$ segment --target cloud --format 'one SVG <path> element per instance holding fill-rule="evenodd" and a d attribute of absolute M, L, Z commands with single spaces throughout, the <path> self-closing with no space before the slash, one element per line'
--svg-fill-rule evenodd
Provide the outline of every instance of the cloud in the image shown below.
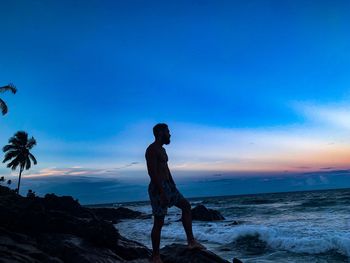
<path fill-rule="evenodd" d="M 84 168 L 79 166 L 75 167 L 63 168 L 56 168 L 54 167 L 50 168 L 46 168 L 39 170 L 28 171 L 27 173 L 23 174 L 24 177 L 29 178 L 42 177 L 65 176 L 75 177 L 82 176 L 87 176 L 94 177 L 94 176 L 107 178 L 110 177 L 122 177 L 122 172 L 127 170 L 127 168 L 131 167 L 138 164 L 138 162 L 134 162 L 118 167 L 105 169 L 91 168 Z"/>
<path fill-rule="evenodd" d="M 325 167 L 336 167 L 340 169 L 348 168 L 350 152 L 350 139 L 348 132 L 350 111 L 347 107 L 314 105 L 305 103 L 293 103 L 292 108 L 305 119 L 304 123 L 290 125 L 252 128 L 232 128 L 175 122 L 168 122 L 172 136 L 172 143 L 166 147 L 169 157 L 169 165 L 172 171 L 177 173 L 181 171 L 210 171 L 214 173 L 219 173 L 231 171 L 253 172 L 319 170 Z M 40 150 L 36 156 L 42 168 L 39 172 L 29 172 L 31 176 L 68 175 L 74 176 L 81 175 L 110 175 L 127 170 L 138 171 L 140 177 L 145 175 L 146 169 L 144 154 L 145 149 L 153 140 L 151 129 L 153 121 L 132 124 L 127 127 L 113 138 L 102 139 L 96 142 L 82 141 L 75 142 L 54 139 L 41 135 Z M 54 166 L 71 168 L 45 168 Z M 82 167 L 92 167 L 86 170 Z"/>
<path fill-rule="evenodd" d="M 29 178 L 32 177 L 42 177 L 63 176 L 69 176 L 88 175 L 94 175 L 105 174 L 107 170 L 97 169 L 86 169 L 79 167 L 80 168 L 75 167 L 67 168 L 58 168 L 52 167 L 54 168 L 45 168 L 38 171 L 32 171 L 28 174 L 25 174 L 25 177 Z"/>
<path fill-rule="evenodd" d="M 111 178 L 88 176 L 55 175 L 54 176 L 44 177 L 32 177 L 22 180 L 21 193 L 23 196 L 30 189 L 36 192 L 39 196 L 43 196 L 48 193 L 54 193 L 58 195 L 70 195 L 77 199 L 83 204 L 110 203 L 119 201 L 140 200 L 147 198 L 147 189 L 146 184 L 141 185 L 135 184 L 128 184 L 116 178 Z"/>
<path fill-rule="evenodd" d="M 312 169 L 312 167 L 306 166 L 298 166 L 294 168 L 301 169 Z"/>
<path fill-rule="evenodd" d="M 168 151 L 173 168 L 180 170 L 210 170 L 219 171 L 275 171 L 312 169 L 317 170 L 326 165 L 340 167 L 344 168 L 348 166 L 348 157 L 350 154 L 350 149 L 349 144 L 328 145 L 329 139 L 327 134 L 324 129 L 320 129 L 316 126 L 298 125 L 279 127 L 242 129 L 243 128 L 224 128 L 185 124 L 177 124 L 170 126 L 173 136 L 173 144 L 170 145 Z"/>
<path fill-rule="evenodd" d="M 323 105 L 309 103 L 305 103 L 298 102 L 300 103 L 294 103 L 294 108 L 300 113 L 304 116 L 310 121 L 321 124 L 327 125 L 330 129 L 337 128 L 350 130 L 350 106 L 348 106 L 348 103 L 339 104 Z"/>
<path fill-rule="evenodd" d="M 166 147 L 169 157 L 169 166 L 173 172 L 186 171 L 210 171 L 214 173 L 220 173 L 228 171 L 250 171 L 254 172 L 271 171 L 287 171 L 317 170 L 323 167 L 330 167 L 347 168 L 350 151 L 350 144 L 346 143 L 338 144 L 339 140 L 346 140 L 345 135 L 337 138 L 329 138 L 331 132 L 327 133 L 327 129 L 303 124 L 279 127 L 251 128 L 234 128 L 214 127 L 203 125 L 174 122 L 169 124 L 172 135 L 172 143 Z M 138 171 L 140 177 L 147 173 L 144 156 L 145 149 L 153 140 L 150 128 L 153 123 L 140 123 L 128 128 L 127 134 L 123 133 L 107 142 L 96 143 L 92 144 L 88 142 L 66 143 L 61 144 L 57 142 L 53 144 L 51 148 L 59 147 L 63 153 L 68 152 L 73 156 L 76 149 L 80 149 L 76 156 L 72 157 L 68 163 L 64 160 L 57 162 L 61 167 L 69 166 L 68 170 L 55 168 L 43 169 L 32 176 L 37 175 L 42 176 L 63 174 L 68 175 L 80 175 L 97 174 L 102 175 L 115 174 L 126 169 Z M 79 157 L 81 152 L 87 152 L 85 156 Z M 335 141 L 334 145 L 329 145 L 330 140 Z M 91 167 L 91 169 L 85 169 L 81 167 Z"/>
<path fill-rule="evenodd" d="M 114 169 L 117 169 L 115 170 L 123 169 L 134 166 L 139 164 L 139 162 L 132 162 L 130 163 L 125 165 Z"/>
<path fill-rule="evenodd" d="M 177 180 L 177 185 L 181 192 L 187 197 L 209 196 L 247 194 L 267 192 L 294 191 L 317 189 L 326 189 L 350 186 L 350 170 L 335 170 L 331 171 L 285 174 L 281 173 L 277 173 L 273 175 L 267 173 L 262 175 L 248 176 L 243 173 L 238 174 L 226 173 L 218 177 L 214 176 L 210 173 L 206 176 L 192 177 L 185 180 Z M 148 180 L 136 183 L 135 182 L 129 183 L 117 178 L 108 178 L 97 176 L 84 176 L 56 175 L 58 176 L 38 177 L 25 178 L 22 182 L 21 193 L 24 194 L 30 189 L 42 196 L 48 193 L 55 193 L 59 195 L 71 195 L 84 204 L 105 203 L 110 203 L 124 201 L 148 200 L 147 188 Z"/>

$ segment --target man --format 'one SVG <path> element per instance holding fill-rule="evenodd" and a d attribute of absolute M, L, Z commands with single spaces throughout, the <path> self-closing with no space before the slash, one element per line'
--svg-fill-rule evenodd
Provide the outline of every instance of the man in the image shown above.
<path fill-rule="evenodd" d="M 164 223 L 164 218 L 167 213 L 167 207 L 176 206 L 182 210 L 182 222 L 187 238 L 189 249 L 205 249 L 205 247 L 196 241 L 193 235 L 192 226 L 191 207 L 189 203 L 178 190 L 172 177 L 167 163 L 168 157 L 164 148 L 163 147 L 164 144 L 169 145 L 171 136 L 167 125 L 163 123 L 159 123 L 153 127 L 153 133 L 155 137 L 155 141 L 147 148 L 145 156 L 146 157 L 148 173 L 151 180 L 148 190 L 151 202 L 154 219 L 154 223 L 151 235 L 153 252 L 152 255 L 152 263 L 162 263 L 159 250 L 161 230 Z"/>

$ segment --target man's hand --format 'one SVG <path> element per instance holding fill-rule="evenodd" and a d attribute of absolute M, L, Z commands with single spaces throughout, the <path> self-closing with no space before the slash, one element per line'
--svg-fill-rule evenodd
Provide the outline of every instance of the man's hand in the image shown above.
<path fill-rule="evenodd" d="M 161 190 L 160 197 L 160 203 L 162 207 L 164 207 L 168 205 L 169 204 L 169 200 L 166 194 L 162 191 Z"/>

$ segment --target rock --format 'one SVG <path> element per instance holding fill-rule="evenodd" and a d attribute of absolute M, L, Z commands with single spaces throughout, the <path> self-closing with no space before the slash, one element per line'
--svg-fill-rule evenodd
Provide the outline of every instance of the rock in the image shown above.
<path fill-rule="evenodd" d="M 119 218 L 139 217 L 141 213 L 124 208 L 106 212 L 106 209 L 101 213 L 108 213 L 105 218 L 89 208 L 83 207 L 70 196 L 60 197 L 53 194 L 46 195 L 44 199 L 39 197 L 26 198 L 19 195 L 5 187 L 0 186 L 0 263 L 7 263 L 119 263 L 123 262 L 146 263 L 151 254 L 150 249 L 140 243 L 128 239 L 120 235 L 112 223 L 103 219 L 117 213 Z M 228 263 L 210 251 L 188 250 L 187 246 L 174 244 L 161 249 L 161 254 L 165 263 L 189 262 L 194 263 L 198 262 L 203 263 L 209 262 Z"/>
<path fill-rule="evenodd" d="M 236 258 L 234 258 L 233 261 L 233 263 L 244 263 L 242 261 Z"/>
<path fill-rule="evenodd" d="M 0 227 L 0 263 L 43 263 L 41 262 L 49 263 L 63 263 L 63 261 L 56 257 L 49 255 L 38 248 L 36 240 L 26 235 L 11 232 Z"/>
<path fill-rule="evenodd" d="M 208 250 L 199 250 L 197 249 L 191 250 L 187 248 L 187 245 L 177 244 L 173 244 L 163 247 L 160 251 L 162 260 L 166 263 L 229 263 L 229 262 L 221 258 Z"/>
<path fill-rule="evenodd" d="M 98 263 L 117 263 L 126 262 L 121 257 L 117 255 L 111 250 L 107 248 L 103 247 L 97 247 L 87 241 L 83 239 L 73 235 L 61 234 L 53 234 L 47 235 L 41 235 L 39 239 L 40 241 L 40 248 L 44 251 L 50 254 L 60 258 L 63 262 L 68 263 L 87 263 L 91 262 Z"/>
<path fill-rule="evenodd" d="M 140 212 L 131 210 L 127 208 L 121 207 L 117 208 L 90 208 L 90 212 L 91 211 L 100 218 L 105 220 L 110 221 L 113 223 L 117 223 L 119 220 L 126 219 L 133 219 L 140 218 L 146 215 L 144 215 Z"/>
<path fill-rule="evenodd" d="M 219 213 L 221 212 L 212 209 L 208 209 L 203 205 L 198 205 L 190 211 L 192 211 L 192 218 L 193 220 L 206 221 L 215 221 L 222 220 L 226 219 Z"/>
<path fill-rule="evenodd" d="M 135 259 L 137 260 L 126 261 L 129 263 L 148 263 L 152 262 L 148 259 Z"/>
<path fill-rule="evenodd" d="M 67 236 L 73 237 L 60 243 L 60 238 L 56 238 L 57 243 L 62 245 L 57 247 L 65 251 L 69 248 L 69 253 L 78 255 L 99 248 L 103 255 L 107 255 L 108 261 L 96 261 L 96 256 L 90 255 L 88 259 L 81 256 L 76 256 L 76 262 L 112 262 L 120 258 L 126 260 L 140 259 L 149 257 L 151 253 L 149 249 L 141 244 L 121 236 L 116 228 L 110 222 L 100 219 L 92 212 L 86 208 L 80 206 L 80 204 L 71 197 L 59 197 L 52 195 L 48 195 L 43 198 L 37 197 L 33 199 L 24 198 L 13 193 L 0 188 L 0 227 L 14 233 L 23 234 L 32 238 L 37 243 L 34 247 L 39 247 L 61 259 L 65 253 L 54 253 L 56 248 L 54 244 L 44 240 L 42 235 L 50 235 L 58 237 Z M 80 240 L 78 245 L 76 245 L 68 240 L 73 240 Z M 51 248 L 46 246 L 46 244 L 51 244 Z M 22 262 L 32 262 L 28 260 Z M 62 204 L 59 202 L 62 198 Z M 67 206 L 61 205 L 65 203 Z M 67 261 L 67 258 L 62 261 Z"/>
<path fill-rule="evenodd" d="M 44 206 L 46 210 L 50 210 L 63 211 L 75 216 L 84 218 L 87 217 L 94 217 L 94 216 L 89 209 L 82 207 L 77 200 L 75 200 L 70 196 L 57 196 L 54 194 L 46 194 L 44 198 L 40 198 L 36 197 L 36 202 L 40 203 Z"/>
<path fill-rule="evenodd" d="M 151 214 L 143 214 L 136 219 L 152 219 L 153 217 L 153 215 Z"/>
<path fill-rule="evenodd" d="M 79 201 L 75 200 L 70 196 L 61 196 L 59 197 L 54 194 L 50 193 L 52 194 L 46 194 L 44 198 L 43 199 L 39 198 L 38 199 L 38 200 L 42 200 L 43 203 L 47 209 L 54 210 L 66 211 L 73 212 L 73 213 L 82 208 L 78 202 Z"/>
<path fill-rule="evenodd" d="M 118 242 L 116 246 L 116 250 L 118 255 L 127 260 L 141 259 L 145 258 L 149 258 L 151 255 L 151 251 L 146 247 L 142 244 L 135 241 L 133 241 L 121 236 L 118 241 Z"/>
<path fill-rule="evenodd" d="M 225 225 L 228 226 L 235 226 L 241 224 L 241 222 L 237 221 L 233 221 Z"/>
<path fill-rule="evenodd" d="M 248 235 L 242 236 L 238 238 L 233 242 L 232 243 L 231 247 L 234 246 L 235 251 L 240 251 L 245 254 L 248 255 L 252 255 L 256 256 L 257 255 L 261 255 L 269 252 L 270 248 L 266 242 L 260 239 L 260 235 L 256 234 L 252 235 Z"/>

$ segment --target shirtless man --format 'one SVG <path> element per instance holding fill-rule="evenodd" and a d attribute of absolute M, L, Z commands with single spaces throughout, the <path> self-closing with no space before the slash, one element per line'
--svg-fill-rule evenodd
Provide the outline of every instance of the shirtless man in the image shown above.
<path fill-rule="evenodd" d="M 155 141 L 148 147 L 145 154 L 146 158 L 148 171 L 151 181 L 149 185 L 148 191 L 151 202 L 154 219 L 154 223 L 151 235 L 153 252 L 152 255 L 152 263 L 162 263 L 159 250 L 161 230 L 164 223 L 164 218 L 167 213 L 167 207 L 176 206 L 182 210 L 182 223 L 187 236 L 188 246 L 191 249 L 205 249 L 205 247 L 196 241 L 193 235 L 192 228 L 192 224 L 191 207 L 189 203 L 178 190 L 169 170 L 167 162 L 168 158 L 165 149 L 161 146 L 170 144 L 170 133 L 167 125 L 163 123 L 159 123 L 153 127 L 153 133 L 155 137 Z"/>

